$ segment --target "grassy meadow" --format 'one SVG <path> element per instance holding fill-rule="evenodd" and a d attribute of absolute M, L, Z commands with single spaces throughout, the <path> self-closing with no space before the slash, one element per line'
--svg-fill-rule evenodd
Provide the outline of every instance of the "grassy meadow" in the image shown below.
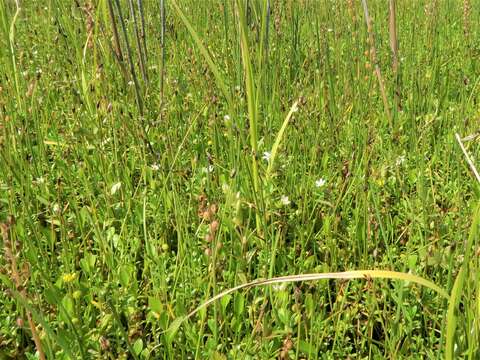
<path fill-rule="evenodd" d="M 379 1 L 375 0 L 56 0 L 36 1 L 0 0 L 0 359 L 480 359 L 479 184 L 472 171 L 480 154 L 477 137 L 480 114 L 480 3 L 466 0 Z"/>

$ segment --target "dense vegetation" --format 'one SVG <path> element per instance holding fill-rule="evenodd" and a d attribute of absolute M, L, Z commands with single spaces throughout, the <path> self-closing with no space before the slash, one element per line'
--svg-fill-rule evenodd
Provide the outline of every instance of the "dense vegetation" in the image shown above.
<path fill-rule="evenodd" d="M 454 135 L 459 133 L 474 162 L 479 150 L 475 136 L 479 121 L 480 43 L 480 4 L 472 1 L 397 1 L 395 25 L 388 1 L 274 0 L 168 0 L 130 1 L 125 0 L 25 1 L 1 0 L 0 5 L 0 242 L 0 359 L 24 358 L 73 359 L 237 358 L 241 359 L 480 358 L 480 291 L 477 222 L 478 184 Z M 187 314 L 220 292 L 256 279 L 310 273 L 331 273 L 353 270 L 395 270 L 387 280 L 381 272 L 361 273 L 362 280 L 331 274 L 325 280 L 290 282 L 241 289 L 228 294 L 186 319 Z"/>

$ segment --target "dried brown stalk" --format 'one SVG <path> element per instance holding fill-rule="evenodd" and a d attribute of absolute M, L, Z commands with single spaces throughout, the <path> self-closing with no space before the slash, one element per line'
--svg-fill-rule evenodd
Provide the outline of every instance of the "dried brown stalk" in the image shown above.
<path fill-rule="evenodd" d="M 94 18 L 93 14 L 95 10 L 92 1 L 88 0 L 87 0 L 84 7 L 84 11 L 86 16 L 86 22 L 87 42 L 87 46 L 89 49 L 93 48 L 93 39 L 95 23 L 94 22 Z"/>
<path fill-rule="evenodd" d="M 161 104 L 161 108 L 163 104 L 164 94 L 164 88 L 165 66 L 165 41 L 166 23 L 165 2 L 164 0 L 160 0 L 160 4 L 161 26 L 161 35 L 160 39 L 161 45 L 161 59 L 160 80 L 160 84 Z M 159 113 L 162 114 L 162 112 Z"/>
<path fill-rule="evenodd" d="M 397 106 L 397 110 L 400 111 L 401 109 L 401 105 L 400 88 L 398 71 L 399 69 L 398 46 L 398 42 L 396 24 L 396 0 L 389 0 L 389 25 L 390 45 L 392 53 L 392 68 L 394 79 L 395 86 L 394 91 L 395 101 Z"/>
<path fill-rule="evenodd" d="M 463 3 L 463 25 L 465 38 L 470 38 L 471 20 L 470 22 L 471 14 L 471 10 L 472 8 L 470 0 L 464 0 Z"/>

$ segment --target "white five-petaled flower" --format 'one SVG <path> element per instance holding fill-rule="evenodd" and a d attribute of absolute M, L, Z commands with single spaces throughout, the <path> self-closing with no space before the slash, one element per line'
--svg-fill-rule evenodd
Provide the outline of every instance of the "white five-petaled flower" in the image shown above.
<path fill-rule="evenodd" d="M 269 162 L 271 157 L 271 153 L 267 151 L 266 150 L 263 154 L 262 159 L 268 162 Z"/>
<path fill-rule="evenodd" d="M 282 195 L 280 200 L 283 205 L 287 206 L 291 203 L 288 197 L 289 196 Z"/>
<path fill-rule="evenodd" d="M 315 186 L 318 188 L 322 187 L 326 184 L 326 180 L 322 178 L 319 179 L 315 181 Z"/>

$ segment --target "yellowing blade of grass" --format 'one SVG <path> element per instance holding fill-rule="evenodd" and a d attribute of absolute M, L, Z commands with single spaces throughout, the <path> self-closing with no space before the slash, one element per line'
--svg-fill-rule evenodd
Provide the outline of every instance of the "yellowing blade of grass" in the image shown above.
<path fill-rule="evenodd" d="M 269 176 L 273 167 L 274 162 L 280 143 L 282 139 L 287 126 L 294 112 L 296 112 L 298 108 L 298 101 L 296 101 L 292 106 L 283 123 L 277 135 L 273 146 L 272 146 L 270 159 L 269 162 L 266 173 L 266 177 L 270 177 Z"/>
<path fill-rule="evenodd" d="M 445 290 L 429 280 L 413 274 L 384 270 L 353 270 L 355 271 L 338 272 L 318 273 L 294 275 L 282 276 L 269 279 L 258 279 L 248 283 L 242 284 L 224 291 L 209 299 L 195 309 L 186 316 L 176 319 L 167 330 L 167 337 L 172 338 L 182 323 L 193 316 L 201 310 L 227 295 L 242 289 L 282 283 L 286 283 L 310 281 L 329 279 L 389 279 L 406 281 L 418 284 L 433 290 L 443 297 L 449 300 L 450 296 Z"/>

